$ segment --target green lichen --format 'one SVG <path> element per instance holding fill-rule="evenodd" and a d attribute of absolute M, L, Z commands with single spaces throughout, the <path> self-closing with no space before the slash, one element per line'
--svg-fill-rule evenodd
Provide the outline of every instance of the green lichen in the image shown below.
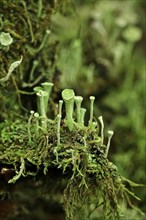
<path fill-rule="evenodd" d="M 66 89 L 62 91 L 62 97 L 65 103 L 66 113 L 66 122 L 69 129 L 71 132 L 74 128 L 74 121 L 73 117 L 74 103 L 75 94 L 73 90 L 69 89 Z"/>
<path fill-rule="evenodd" d="M 62 100 L 60 100 L 59 109 L 55 110 L 60 114 L 55 115 L 54 119 L 49 119 L 49 114 L 48 101 L 52 101 L 49 97 L 50 90 L 46 91 L 46 83 L 41 84 L 46 80 L 53 81 L 58 73 L 55 75 L 56 49 L 59 42 L 49 38 L 52 36 L 51 16 L 58 10 L 63 9 L 67 0 L 53 1 L 47 1 L 39 0 L 35 3 L 27 0 L 2 0 L 0 3 L 0 43 L 0 76 L 1 82 L 0 104 L 1 108 L 0 115 L 0 165 L 14 169 L 15 175 L 7 183 L 14 183 L 23 177 L 30 176 L 35 176 L 40 172 L 47 176 L 49 169 L 53 168 L 61 172 L 62 176 L 65 180 L 64 195 L 64 208 L 67 220 L 90 219 L 94 213 L 100 215 L 105 219 L 119 219 L 121 214 L 120 207 L 121 200 L 125 199 L 129 205 L 133 208 L 128 195 L 138 198 L 125 186 L 139 186 L 124 178 L 121 177 L 117 168 L 108 158 L 111 135 L 106 147 L 104 144 L 104 125 L 102 116 L 99 117 L 100 126 L 94 121 L 93 112 L 93 105 L 94 97 L 91 96 L 91 108 L 88 126 L 84 125 L 84 117 L 86 110 L 79 105 L 75 110 L 72 102 L 70 113 L 67 113 L 67 105 L 66 108 L 66 118 L 62 112 Z M 72 75 L 74 84 L 76 76 L 75 72 L 79 72 L 81 61 L 81 44 L 79 40 L 75 40 L 71 46 L 71 50 L 64 50 L 57 62 L 58 67 L 63 73 L 67 66 L 69 71 L 65 71 L 67 77 L 63 83 L 64 86 L 68 80 L 68 76 Z M 23 61 L 13 74 L 9 74 L 7 79 L 6 77 L 12 63 L 23 55 Z M 41 99 L 38 103 L 38 109 L 35 108 L 36 98 L 33 91 L 37 87 Z M 9 41 L 5 47 L 2 33 L 8 33 Z M 136 39 L 137 40 L 142 35 L 135 31 Z M 82 78 L 93 78 L 92 73 Z M 62 62 L 69 57 L 71 57 L 69 62 Z M 71 51 L 74 59 L 69 55 Z M 56 107 L 56 102 L 51 105 Z M 35 109 L 29 114 L 30 109 Z M 53 84 L 47 82 L 49 86 Z M 78 65 L 69 65 L 75 63 Z M 54 89 L 57 91 L 57 85 Z"/>
<path fill-rule="evenodd" d="M 8 46 L 12 44 L 13 40 L 13 39 L 10 35 L 9 33 L 2 32 L 0 35 L 0 41 L 1 45 L 6 46 Z"/>
<path fill-rule="evenodd" d="M 61 171 L 63 177 L 65 174 L 66 184 L 64 191 L 64 208 L 67 220 L 83 218 L 81 219 L 89 219 L 93 212 L 101 212 L 104 219 L 119 219 L 121 214 L 120 205 L 121 199 L 125 198 L 130 204 L 128 194 L 135 196 L 133 193 L 126 188 L 116 166 L 108 160 L 107 155 L 109 148 L 109 141 L 107 146 L 102 143 L 103 139 L 100 136 L 100 129 L 96 122 L 93 127 L 94 120 L 87 126 L 77 127 L 72 130 L 68 130 L 69 126 L 66 122 L 66 120 L 60 113 L 53 119 L 46 118 L 47 123 L 45 128 L 38 113 L 31 112 L 29 119 L 23 118 L 19 118 L 13 122 L 6 121 L 2 123 L 0 128 L 1 132 L 0 141 L 0 160 L 1 164 L 8 165 L 15 169 L 15 174 L 9 181 L 9 183 L 14 183 L 23 176 L 33 175 L 37 175 L 38 171 L 43 172 L 46 176 L 50 168 L 54 168 Z M 60 99 L 61 107 L 59 107 L 59 112 L 62 113 L 62 102 Z M 73 118 L 75 127 L 77 118 Z"/>

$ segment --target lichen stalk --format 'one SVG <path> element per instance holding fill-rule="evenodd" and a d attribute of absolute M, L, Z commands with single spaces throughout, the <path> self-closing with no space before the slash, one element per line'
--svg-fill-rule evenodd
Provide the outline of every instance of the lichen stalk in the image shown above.
<path fill-rule="evenodd" d="M 30 110 L 30 116 L 28 120 L 27 130 L 28 132 L 28 141 L 30 145 L 31 143 L 31 124 L 34 113 L 33 109 L 31 112 Z"/>
<path fill-rule="evenodd" d="M 75 96 L 75 100 L 74 98 L 77 110 L 77 123 L 80 123 L 80 112 L 81 104 L 83 100 L 83 97 L 81 96 Z"/>
<path fill-rule="evenodd" d="M 90 96 L 90 114 L 89 125 L 91 125 L 93 121 L 93 113 L 94 105 L 95 97 L 94 96 Z"/>
<path fill-rule="evenodd" d="M 79 123 L 83 128 L 84 124 L 84 121 L 86 110 L 85 108 L 80 108 L 80 118 Z"/>
<path fill-rule="evenodd" d="M 62 114 L 62 110 L 63 100 L 59 100 L 58 111 L 61 116 Z"/>
<path fill-rule="evenodd" d="M 45 106 L 46 104 L 45 105 L 46 98 L 48 95 L 48 93 L 44 91 L 40 90 L 37 94 L 38 99 L 39 99 L 38 103 L 40 104 L 39 109 L 40 109 L 41 117 L 42 121 L 41 119 L 42 127 L 42 128 L 46 129 L 47 127 L 47 119 Z"/>
<path fill-rule="evenodd" d="M 36 93 L 39 93 L 40 90 L 42 90 L 42 87 L 38 86 L 34 87 L 33 89 L 37 96 L 37 110 L 39 114 L 41 114 L 40 105 L 40 98 L 38 94 Z"/>
<path fill-rule="evenodd" d="M 35 79 L 34 76 L 34 72 L 39 63 L 37 60 L 34 60 L 33 63 L 32 68 L 30 73 L 29 82 L 33 81 Z"/>
<path fill-rule="evenodd" d="M 62 96 L 62 97 L 65 103 L 66 115 L 67 125 L 70 131 L 72 131 L 74 127 L 73 111 L 74 109 L 74 91 L 70 89 L 65 89 L 64 91 L 63 89 Z"/>
<path fill-rule="evenodd" d="M 49 36 L 51 33 L 51 32 L 48 28 L 45 33 L 44 37 L 41 44 L 37 50 L 36 52 L 38 53 L 39 52 L 43 49 L 47 41 Z"/>
<path fill-rule="evenodd" d="M 11 64 L 7 74 L 6 76 L 0 79 L 0 83 L 6 82 L 9 78 L 10 77 L 12 72 L 21 64 L 23 57 L 22 55 L 20 59 L 21 60 L 16 61 Z"/>
<path fill-rule="evenodd" d="M 100 122 L 101 126 L 101 142 L 103 145 L 104 139 L 104 125 L 103 118 L 104 117 L 100 116 L 98 118 Z"/>
<path fill-rule="evenodd" d="M 42 90 L 47 92 L 48 95 L 46 96 L 44 100 L 45 100 L 45 110 L 47 113 L 48 107 L 48 103 L 51 91 L 54 84 L 49 82 L 43 82 L 45 83 L 41 83 L 42 87 Z"/>
<path fill-rule="evenodd" d="M 35 124 L 36 122 L 35 127 L 35 133 L 37 138 L 39 134 L 39 115 L 36 111 L 36 113 L 34 113 L 34 116 L 36 120 Z"/>
<path fill-rule="evenodd" d="M 109 132 L 108 130 L 108 141 L 105 153 L 106 158 L 108 155 L 109 150 L 110 146 L 111 139 L 114 133 L 111 129 Z"/>
<path fill-rule="evenodd" d="M 61 145 L 60 144 L 60 132 L 61 118 L 61 114 L 58 114 L 57 117 L 57 146 Z"/>

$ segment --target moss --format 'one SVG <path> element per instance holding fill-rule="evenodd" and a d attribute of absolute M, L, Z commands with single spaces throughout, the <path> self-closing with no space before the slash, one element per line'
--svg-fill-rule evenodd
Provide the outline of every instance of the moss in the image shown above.
<path fill-rule="evenodd" d="M 36 136 L 35 128 L 36 124 L 34 118 L 31 123 L 31 142 L 29 141 L 28 134 L 28 127 L 27 120 L 17 119 L 16 121 L 12 122 L 5 121 L 1 126 L 0 149 L 0 160 L 1 164 L 8 165 L 15 170 L 15 174 L 9 181 L 9 183 L 15 183 L 22 176 L 37 175 L 38 171 L 43 172 L 46 176 L 49 168 L 54 168 L 62 172 L 62 175 L 66 174 L 66 186 L 64 192 L 64 208 L 66 215 L 66 219 L 79 219 L 82 215 L 82 219 L 89 219 L 89 217 L 93 211 L 103 209 L 102 214 L 105 219 L 118 219 L 120 216 L 120 199 L 127 196 L 127 191 L 123 183 L 122 178 L 119 173 L 116 166 L 106 158 L 105 153 L 106 146 L 101 143 L 101 139 L 98 135 L 98 128 L 89 126 L 82 129 L 69 132 L 64 120 L 61 121 L 60 134 L 60 145 L 57 144 L 57 119 L 50 120 L 47 132 L 41 131 L 39 132 L 39 136 Z"/>
<path fill-rule="evenodd" d="M 32 103 L 28 100 L 30 100 L 30 95 L 33 90 L 33 87 L 46 79 L 52 81 L 54 71 L 55 73 L 54 65 L 56 53 L 56 42 L 50 40 L 51 28 L 51 17 L 55 12 L 63 9 L 68 1 L 67 0 L 55 1 L 49 1 L 39 0 L 34 3 L 27 0 L 23 0 L 19 1 L 17 0 L 9 1 L 2 0 L 0 3 L 0 34 L 3 33 L 10 35 L 13 41 L 10 46 L 5 46 L 0 43 L 0 79 L 5 77 L 7 75 L 10 65 L 14 62 L 20 59 L 21 56 L 23 56 L 23 60 L 20 68 L 16 69 L 12 75 L 9 81 L 0 84 L 1 89 L 2 103 L 2 108 L 0 114 L 0 119 L 2 120 L 8 118 L 9 110 L 13 110 L 12 106 L 11 103 L 15 103 L 15 105 L 17 112 L 22 113 L 32 107 Z M 23 104 L 27 102 L 27 105 Z"/>

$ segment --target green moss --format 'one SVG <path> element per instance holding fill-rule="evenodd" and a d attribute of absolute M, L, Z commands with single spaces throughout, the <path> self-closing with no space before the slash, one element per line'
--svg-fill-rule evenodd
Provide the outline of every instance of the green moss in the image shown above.
<path fill-rule="evenodd" d="M 61 120 L 60 135 L 60 143 L 58 146 L 57 137 L 57 119 L 49 120 L 49 124 L 46 132 L 40 128 L 39 135 L 36 135 L 35 125 L 36 126 L 35 118 L 32 118 L 30 131 L 31 137 L 31 143 L 28 136 L 28 124 L 27 120 L 19 119 L 13 122 L 6 121 L 2 123 L 0 128 L 1 132 L 0 141 L 0 164 L 10 165 L 15 171 L 15 175 L 9 181 L 9 183 L 14 183 L 23 176 L 33 175 L 37 175 L 38 171 L 43 172 L 46 176 L 49 168 L 54 168 L 61 171 L 66 177 L 66 186 L 64 192 L 64 207 L 66 215 L 66 219 L 79 219 L 82 215 L 82 219 L 88 219 L 92 212 L 96 210 L 102 213 L 105 219 L 116 219 L 120 218 L 120 201 L 123 197 L 128 198 L 127 194 L 131 192 L 124 186 L 122 178 L 119 173 L 116 166 L 107 159 L 105 154 L 106 146 L 101 143 L 101 139 L 98 135 L 98 127 L 84 126 L 82 129 L 69 132 L 66 124 L 63 119 Z"/>
<path fill-rule="evenodd" d="M 23 56 L 23 60 L 20 67 L 16 69 L 8 81 L 0 84 L 1 94 L 3 100 L 2 103 L 2 108 L 0 112 L 0 120 L 8 118 L 10 110 L 14 110 L 11 105 L 11 103 L 15 103 L 16 108 L 18 113 L 22 113 L 23 111 L 27 111 L 31 105 L 29 94 L 30 90 L 32 92 L 34 86 L 46 79 L 52 81 L 52 78 L 55 71 L 54 66 L 55 59 L 56 53 L 56 42 L 50 40 L 51 30 L 51 19 L 52 15 L 57 11 L 62 10 L 65 6 L 68 1 L 67 0 L 55 1 L 49 1 L 39 0 L 34 3 L 27 0 L 23 0 L 19 1 L 17 0 L 9 1 L 2 0 L 0 3 L 0 38 L 2 38 L 4 32 L 14 40 L 10 45 L 6 46 L 0 43 L 0 79 L 4 78 L 7 75 L 10 65 L 14 62 L 20 59 L 21 56 Z M 27 101 L 27 106 L 24 107 L 23 102 L 24 94 Z M 17 105 L 17 99 L 19 103 Z M 7 93 L 9 95 L 7 98 Z"/>

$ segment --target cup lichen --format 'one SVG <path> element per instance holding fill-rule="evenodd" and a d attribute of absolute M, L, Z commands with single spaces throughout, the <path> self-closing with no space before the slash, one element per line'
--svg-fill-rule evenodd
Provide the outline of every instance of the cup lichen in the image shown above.
<path fill-rule="evenodd" d="M 54 119 L 50 119 L 50 123 L 48 127 L 48 116 L 46 115 L 45 102 L 44 98 L 48 97 L 48 92 L 40 89 L 43 87 L 39 87 L 35 88 L 37 97 L 40 99 L 39 102 L 40 115 L 32 110 L 27 124 L 25 120 L 20 119 L 10 124 L 10 122 L 5 122 L 5 126 L 1 132 L 0 144 L 1 150 L 0 158 L 2 163 L 9 164 L 13 164 L 16 170 L 16 174 L 13 178 L 9 180 L 9 183 L 14 183 L 22 176 L 33 175 L 37 175 L 38 169 L 42 170 L 44 174 L 49 173 L 48 169 L 55 168 L 62 173 L 62 178 L 64 178 L 64 182 L 65 188 L 63 194 L 63 198 L 64 208 L 66 216 L 66 220 L 81 219 L 78 217 L 83 216 L 86 220 L 92 210 L 86 208 L 87 212 L 85 214 L 85 207 L 90 207 L 92 203 L 98 211 L 99 206 L 102 206 L 103 210 L 100 209 L 103 215 L 103 219 L 112 219 L 116 220 L 120 218 L 120 198 L 124 198 L 129 202 L 128 193 L 136 198 L 134 194 L 126 188 L 122 178 L 118 171 L 117 167 L 107 158 L 113 131 L 108 131 L 108 142 L 106 147 L 104 144 L 104 126 L 102 116 L 98 118 L 101 125 L 101 137 L 98 136 L 98 127 L 97 122 L 93 121 L 93 104 L 94 98 L 90 98 L 92 101 L 90 113 L 90 123 L 86 126 L 84 123 L 84 116 L 86 109 L 80 107 L 80 127 L 74 120 L 74 101 L 75 95 L 73 90 L 68 89 L 62 90 L 62 96 L 63 100 L 59 100 L 58 113 Z M 28 162 L 37 168 L 37 172 L 31 172 L 27 167 Z M 63 101 L 64 99 L 66 115 L 65 120 L 62 116 L 62 109 Z M 13 149 L 15 145 L 17 150 Z M 42 124 L 39 126 L 39 121 Z"/>
<path fill-rule="evenodd" d="M 0 44 L 4 46 L 9 46 L 13 43 L 13 39 L 9 33 L 1 32 L 0 37 Z"/>
<path fill-rule="evenodd" d="M 74 100 L 75 94 L 73 90 L 71 89 L 64 89 L 62 92 L 62 97 L 65 103 L 66 115 L 66 122 L 69 129 L 71 132 L 74 128 L 74 121 L 73 117 L 74 105 Z"/>

